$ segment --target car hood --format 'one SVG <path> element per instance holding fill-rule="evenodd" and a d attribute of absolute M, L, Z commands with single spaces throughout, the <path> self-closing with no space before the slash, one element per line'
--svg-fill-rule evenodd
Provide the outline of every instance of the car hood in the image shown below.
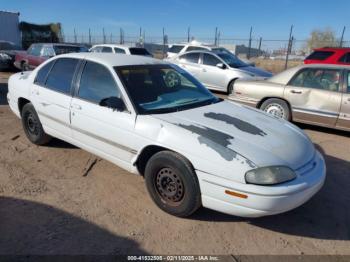
<path fill-rule="evenodd" d="M 193 109 L 166 114 L 159 114 L 152 116 L 186 130 L 191 134 L 196 136 L 201 146 L 211 147 L 227 161 L 232 161 L 234 153 L 238 154 L 253 162 L 255 166 L 285 165 L 295 170 L 302 166 L 307 162 L 311 160 L 315 153 L 315 149 L 312 143 L 305 133 L 290 123 L 281 119 L 278 119 L 265 113 L 242 105 L 227 101 L 223 101 L 218 103 Z"/>
<path fill-rule="evenodd" d="M 269 72 L 264 70 L 257 67 L 249 66 L 243 66 L 245 67 L 240 67 L 238 68 L 239 70 L 254 74 L 256 76 L 267 78 L 272 76 L 272 73 Z"/>

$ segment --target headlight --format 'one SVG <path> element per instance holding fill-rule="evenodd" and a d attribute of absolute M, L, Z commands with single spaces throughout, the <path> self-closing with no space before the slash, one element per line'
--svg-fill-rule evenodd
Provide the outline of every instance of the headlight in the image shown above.
<path fill-rule="evenodd" d="M 4 53 L 0 53 L 0 59 L 3 60 L 11 60 L 11 58 L 8 54 Z"/>
<path fill-rule="evenodd" d="M 292 180 L 296 178 L 296 173 L 295 175 L 294 171 L 287 167 L 283 166 L 273 166 L 269 167 L 263 167 L 251 170 L 246 172 L 245 177 L 246 182 L 250 184 L 265 185 L 272 185 L 281 183 L 286 182 Z"/>

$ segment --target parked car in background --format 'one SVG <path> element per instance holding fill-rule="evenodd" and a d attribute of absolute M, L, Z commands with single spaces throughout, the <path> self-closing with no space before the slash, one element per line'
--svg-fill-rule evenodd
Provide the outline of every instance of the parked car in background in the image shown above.
<path fill-rule="evenodd" d="M 3 70 L 7 70 L 12 69 L 14 68 L 14 64 L 16 53 L 23 50 L 20 46 L 16 46 L 14 43 L 6 41 L 0 41 L 0 71 Z"/>
<path fill-rule="evenodd" d="M 314 50 L 304 61 L 305 64 L 335 64 L 346 65 L 350 65 L 350 48 L 349 48 L 324 47 L 326 48 L 319 48 Z"/>
<path fill-rule="evenodd" d="M 289 120 L 350 131 L 350 67 L 338 65 L 327 65 L 316 64 L 300 66 L 287 70 L 264 81 L 237 81 L 234 86 L 234 91 L 229 98 L 237 102 L 243 103 L 260 109 L 275 116 Z"/>
<path fill-rule="evenodd" d="M 190 215 L 202 206 L 229 214 L 247 217 L 256 217 L 276 214 L 288 211 L 308 201 L 323 185 L 326 176 L 324 159 L 304 132 L 292 124 L 255 110 L 216 97 L 188 73 L 177 66 L 160 60 L 146 57 L 96 53 L 62 55 L 51 59 L 34 71 L 15 74 L 10 77 L 8 99 L 11 110 L 21 119 L 26 136 L 32 143 L 40 145 L 47 143 L 51 136 L 57 137 L 110 161 L 131 172 L 143 175 L 150 196 L 158 207 L 171 214 L 182 217 Z"/>
<path fill-rule="evenodd" d="M 68 53 L 82 52 L 86 52 L 89 50 L 85 47 L 80 45 L 69 44 L 55 43 L 35 43 L 30 46 L 27 51 L 17 53 L 15 59 L 14 65 L 19 69 L 23 71 L 32 70 L 45 61 L 50 58 L 57 55 Z"/>
<path fill-rule="evenodd" d="M 264 79 L 272 76 L 271 73 L 255 67 L 247 65 L 230 52 L 225 49 L 217 48 L 210 51 L 205 50 L 197 51 L 192 51 L 184 53 L 168 59 L 167 60 L 178 65 L 189 72 L 200 81 L 209 89 L 231 93 L 234 83 L 238 79 Z"/>
<path fill-rule="evenodd" d="M 151 55 L 147 50 L 147 49 L 139 47 L 130 47 L 121 45 L 111 44 L 103 44 L 99 45 L 94 45 L 90 50 L 90 52 L 103 53 L 112 53 L 121 54 L 134 55 L 138 55 L 152 57 L 152 53 Z"/>

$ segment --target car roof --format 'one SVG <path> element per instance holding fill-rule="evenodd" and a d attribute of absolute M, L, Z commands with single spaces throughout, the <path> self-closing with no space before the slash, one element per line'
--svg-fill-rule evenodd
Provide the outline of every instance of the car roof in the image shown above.
<path fill-rule="evenodd" d="M 114 47 L 118 48 L 127 49 L 131 47 L 127 46 L 126 46 L 114 44 L 95 44 L 97 45 L 93 45 L 92 48 L 95 47 L 99 46 L 104 47 L 110 47 L 114 48 Z"/>
<path fill-rule="evenodd" d="M 161 60 L 144 56 L 132 55 L 119 54 L 109 53 L 70 53 L 68 54 L 64 54 L 54 57 L 57 58 L 61 58 L 66 57 L 71 58 L 84 59 L 97 62 L 106 65 L 113 67 L 116 66 L 141 65 L 158 64 L 169 64 L 168 62 Z"/>
<path fill-rule="evenodd" d="M 346 47 L 325 47 L 321 48 L 317 48 L 313 50 L 316 51 L 332 51 L 337 52 L 341 51 L 342 52 L 346 52 L 350 51 L 350 48 Z"/>

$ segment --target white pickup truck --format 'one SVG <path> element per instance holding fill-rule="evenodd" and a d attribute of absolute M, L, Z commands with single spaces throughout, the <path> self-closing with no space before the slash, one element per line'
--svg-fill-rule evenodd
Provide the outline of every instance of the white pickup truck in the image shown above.
<path fill-rule="evenodd" d="M 150 196 L 161 209 L 176 216 L 188 216 L 202 206 L 229 214 L 248 217 L 255 217 L 280 213 L 290 210 L 304 203 L 322 187 L 325 177 L 325 164 L 323 158 L 306 135 L 292 124 L 248 107 L 219 99 L 188 73 L 175 65 L 148 57 L 96 53 L 82 53 L 61 55 L 48 60 L 33 71 L 15 74 L 9 80 L 8 102 L 13 112 L 21 119 L 25 133 L 30 141 L 39 145 L 48 143 L 52 136 L 64 140 L 112 162 L 125 169 L 144 176 Z"/>

